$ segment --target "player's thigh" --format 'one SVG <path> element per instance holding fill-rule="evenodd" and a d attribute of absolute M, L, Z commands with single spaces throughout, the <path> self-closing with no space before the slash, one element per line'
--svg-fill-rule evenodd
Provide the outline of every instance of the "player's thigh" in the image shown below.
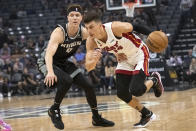
<path fill-rule="evenodd" d="M 119 98 L 128 103 L 132 98 L 132 95 L 130 91 L 129 86 L 132 76 L 131 75 L 117 74 L 116 75 L 116 81 L 117 95 Z"/>
<path fill-rule="evenodd" d="M 146 91 L 146 87 L 144 83 L 146 78 L 146 76 L 143 70 L 139 70 L 139 73 L 135 75 L 132 76 L 132 78 L 131 82 L 129 86 L 130 86 L 130 90 L 132 94 L 132 95 L 137 96 L 142 96 Z"/>
<path fill-rule="evenodd" d="M 69 75 L 69 74 L 63 71 L 62 69 L 55 65 L 53 65 L 53 69 L 54 73 L 57 77 L 57 83 L 55 83 L 55 85 L 59 84 L 63 85 L 67 85 L 65 84 L 70 85 L 71 84 L 73 80 Z M 47 70 L 46 65 L 44 65 L 39 68 L 39 69 L 44 75 L 45 77 L 47 74 Z"/>
<path fill-rule="evenodd" d="M 73 79 L 73 83 L 77 85 L 82 88 L 87 89 L 92 88 L 93 90 L 94 86 L 93 85 L 87 77 L 85 77 L 81 72 L 77 74 Z"/>

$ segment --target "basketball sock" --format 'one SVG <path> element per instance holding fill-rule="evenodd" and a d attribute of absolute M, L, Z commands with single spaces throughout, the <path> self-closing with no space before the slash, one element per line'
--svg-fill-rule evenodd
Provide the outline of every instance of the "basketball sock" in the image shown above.
<path fill-rule="evenodd" d="M 51 107 L 51 109 L 59 109 L 60 103 L 58 103 L 54 102 L 54 103 Z"/>
<path fill-rule="evenodd" d="M 151 113 L 151 111 L 144 107 L 143 107 L 141 111 L 140 111 L 143 117 L 144 116 L 145 116 Z"/>
<path fill-rule="evenodd" d="M 157 82 L 158 81 L 157 78 L 153 77 L 148 77 L 148 80 L 152 80 L 153 82 L 153 87 Z"/>
<path fill-rule="evenodd" d="M 99 115 L 97 107 L 93 108 L 91 108 L 91 109 L 93 116 L 98 117 Z"/>

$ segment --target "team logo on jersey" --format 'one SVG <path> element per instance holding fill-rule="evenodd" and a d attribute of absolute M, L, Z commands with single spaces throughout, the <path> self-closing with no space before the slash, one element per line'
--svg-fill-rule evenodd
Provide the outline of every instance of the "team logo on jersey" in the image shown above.
<path fill-rule="evenodd" d="M 118 53 L 118 51 L 123 49 L 124 48 L 120 45 L 118 45 L 118 41 L 116 41 L 115 45 L 108 47 L 110 46 L 106 46 L 102 49 L 108 52 L 111 51 L 115 51 L 113 52 Z"/>
<path fill-rule="evenodd" d="M 70 53 L 73 49 L 73 48 L 81 45 L 81 41 L 75 41 L 71 43 L 66 44 L 68 43 L 64 43 L 60 45 L 61 47 L 66 48 L 66 53 Z"/>

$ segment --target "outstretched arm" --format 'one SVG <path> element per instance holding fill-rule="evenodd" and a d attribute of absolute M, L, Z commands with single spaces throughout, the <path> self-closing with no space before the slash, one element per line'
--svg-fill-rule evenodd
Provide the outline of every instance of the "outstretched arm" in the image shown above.
<path fill-rule="evenodd" d="M 88 36 L 86 43 L 86 48 L 87 52 L 86 55 L 85 66 L 88 72 L 89 72 L 95 68 L 97 63 L 102 55 L 100 49 L 97 49 L 98 47 L 95 42 L 93 38 L 89 37 Z"/>
<path fill-rule="evenodd" d="M 59 44 L 62 42 L 63 42 L 64 37 L 63 37 L 64 35 L 62 31 L 58 26 L 52 33 L 50 37 L 50 39 L 47 47 L 46 52 L 45 58 L 46 66 L 48 72 L 45 78 L 44 82 L 47 86 L 51 87 L 50 86 L 54 84 L 55 81 L 57 81 L 57 78 L 54 73 L 53 68 L 53 57 L 56 52 L 57 49 Z"/>
<path fill-rule="evenodd" d="M 133 30 L 137 32 L 145 35 L 148 35 L 153 31 L 145 25 L 138 24 L 134 24 L 132 25 L 131 23 L 125 22 L 114 21 L 113 23 L 112 21 L 112 30 L 115 36 L 122 37 L 122 33 L 132 32 Z"/>
<path fill-rule="evenodd" d="M 112 30 L 115 36 L 120 37 L 122 37 L 122 34 L 125 33 L 132 32 L 133 31 L 133 27 L 131 23 L 125 22 L 115 21 L 113 22 L 112 23 Z"/>

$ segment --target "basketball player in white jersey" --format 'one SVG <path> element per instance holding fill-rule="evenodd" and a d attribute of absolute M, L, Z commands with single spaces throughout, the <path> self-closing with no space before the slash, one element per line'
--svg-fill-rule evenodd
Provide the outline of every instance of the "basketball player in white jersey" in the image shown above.
<path fill-rule="evenodd" d="M 102 15 L 98 9 L 92 9 L 87 11 L 84 17 L 84 23 L 87 30 L 90 36 L 87 39 L 86 46 L 87 52 L 85 65 L 87 70 L 90 71 L 94 69 L 101 56 L 101 51 L 106 51 L 113 54 L 117 57 L 118 63 L 116 70 L 116 76 L 117 96 L 122 100 L 132 107 L 139 111 L 142 115 L 141 114 L 141 119 L 138 123 L 134 124 L 134 127 L 146 127 L 150 122 L 156 118 L 156 115 L 151 111 L 145 107 L 140 103 L 136 97 L 141 96 L 152 88 L 153 88 L 156 97 L 160 97 L 164 90 L 161 80 L 159 72 L 153 72 L 150 77 L 148 72 L 149 54 L 148 48 L 142 40 L 132 32 L 134 27 L 129 23 L 116 21 L 104 24 L 102 24 L 100 19 Z M 151 33 L 141 26 L 137 26 L 134 30 L 144 34 L 148 34 Z"/>

